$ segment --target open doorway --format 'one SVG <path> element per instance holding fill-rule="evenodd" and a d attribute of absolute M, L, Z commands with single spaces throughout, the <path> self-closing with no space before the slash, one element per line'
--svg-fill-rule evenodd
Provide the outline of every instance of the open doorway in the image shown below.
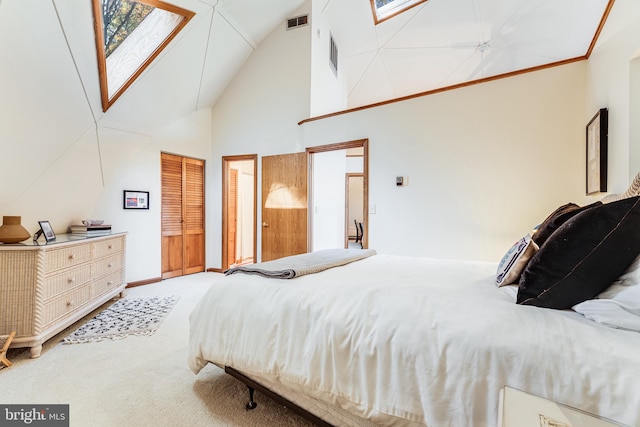
<path fill-rule="evenodd" d="M 350 248 L 368 248 L 368 140 L 364 139 L 335 144 L 307 148 L 310 158 L 310 232 L 310 251 L 316 251 L 322 249 L 341 247 Z"/>
<path fill-rule="evenodd" d="M 222 271 L 234 266 L 255 263 L 257 258 L 256 248 L 257 176 L 257 155 L 223 156 L 223 177 L 222 184 L 223 188 L 222 219 Z"/>

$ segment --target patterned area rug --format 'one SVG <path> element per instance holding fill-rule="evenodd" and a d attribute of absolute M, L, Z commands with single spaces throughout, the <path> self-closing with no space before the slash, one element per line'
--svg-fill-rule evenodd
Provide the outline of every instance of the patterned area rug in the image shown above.
<path fill-rule="evenodd" d="M 124 298 L 116 302 L 65 338 L 62 344 L 72 344 L 102 341 L 104 339 L 121 339 L 131 335 L 150 335 L 154 333 L 179 299 L 176 295 L 165 297 L 152 297 Z"/>

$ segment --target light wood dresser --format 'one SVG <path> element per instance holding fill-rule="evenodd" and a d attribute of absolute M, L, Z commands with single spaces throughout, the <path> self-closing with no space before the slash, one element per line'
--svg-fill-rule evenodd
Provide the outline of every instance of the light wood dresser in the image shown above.
<path fill-rule="evenodd" d="M 122 293 L 125 287 L 126 251 L 126 233 L 114 233 L 104 236 L 85 238 L 68 234 L 58 235 L 54 242 L 40 243 L 29 241 L 19 244 L 0 244 L 0 335 L 16 331 L 11 347 L 30 347 L 31 357 L 39 357 L 45 341 L 117 295 Z"/>

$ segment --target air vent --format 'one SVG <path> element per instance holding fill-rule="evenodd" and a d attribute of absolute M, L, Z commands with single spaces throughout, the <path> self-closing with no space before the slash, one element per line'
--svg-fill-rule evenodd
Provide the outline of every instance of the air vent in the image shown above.
<path fill-rule="evenodd" d="M 287 30 L 293 29 L 302 26 L 308 25 L 308 15 L 303 15 L 296 17 L 287 19 Z"/>
<path fill-rule="evenodd" d="M 338 70 L 338 50 L 334 39 L 332 35 L 330 35 L 330 59 L 329 57 L 330 67 L 337 78 Z"/>

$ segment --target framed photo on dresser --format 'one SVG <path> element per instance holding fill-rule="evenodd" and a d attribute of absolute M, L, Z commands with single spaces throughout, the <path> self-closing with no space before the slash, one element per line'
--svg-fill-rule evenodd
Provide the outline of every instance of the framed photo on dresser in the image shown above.
<path fill-rule="evenodd" d="M 56 236 L 49 221 L 38 221 L 40 228 L 40 234 L 44 235 L 45 238 L 47 242 L 55 241 L 56 237 Z"/>

